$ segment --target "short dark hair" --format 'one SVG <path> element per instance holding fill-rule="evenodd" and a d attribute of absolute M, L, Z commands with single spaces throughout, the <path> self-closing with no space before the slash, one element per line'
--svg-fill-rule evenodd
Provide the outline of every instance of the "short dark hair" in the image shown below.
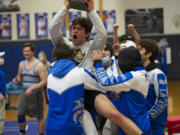
<path fill-rule="evenodd" d="M 104 50 L 107 51 L 109 51 L 111 54 L 111 58 L 114 54 L 114 51 L 111 44 L 110 43 L 106 43 Z"/>
<path fill-rule="evenodd" d="M 122 41 L 130 40 L 134 42 L 135 41 L 134 37 L 130 34 L 123 34 L 125 35 L 121 35 L 119 38 L 119 42 L 124 42 Z"/>
<path fill-rule="evenodd" d="M 72 61 L 73 57 L 73 51 L 67 44 L 63 43 L 60 43 L 58 44 L 53 48 L 52 53 L 52 57 L 55 58 L 57 59 L 55 60 L 66 59 L 71 59 Z"/>
<path fill-rule="evenodd" d="M 75 18 L 72 22 L 72 27 L 76 25 L 80 25 L 83 29 L 84 28 L 86 33 L 91 32 L 93 25 L 90 19 L 85 17 L 77 17 L 79 18 Z"/>
<path fill-rule="evenodd" d="M 129 48 L 125 48 L 119 52 L 118 61 L 119 67 L 123 73 L 129 72 L 133 70 L 136 67 L 142 67 L 143 65 L 141 57 L 141 55 L 138 49 L 134 47 L 127 47 Z"/>
<path fill-rule="evenodd" d="M 141 46 L 140 47 L 145 49 L 146 50 L 146 54 L 150 52 L 152 53 L 151 57 L 149 58 L 152 63 L 160 54 L 160 51 L 158 46 L 154 40 L 150 39 L 140 39 L 137 43 L 137 45 Z"/>
<path fill-rule="evenodd" d="M 34 52 L 35 52 L 36 49 L 35 48 L 34 44 L 29 42 L 28 42 L 24 44 L 22 48 L 23 49 L 27 47 L 30 47 L 31 51 Z"/>

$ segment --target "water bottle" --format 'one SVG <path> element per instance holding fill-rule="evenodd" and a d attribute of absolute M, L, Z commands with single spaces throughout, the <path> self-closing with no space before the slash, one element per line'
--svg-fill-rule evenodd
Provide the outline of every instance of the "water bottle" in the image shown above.
<path fill-rule="evenodd" d="M 164 135 L 168 135 L 168 128 L 166 126 L 164 129 Z"/>

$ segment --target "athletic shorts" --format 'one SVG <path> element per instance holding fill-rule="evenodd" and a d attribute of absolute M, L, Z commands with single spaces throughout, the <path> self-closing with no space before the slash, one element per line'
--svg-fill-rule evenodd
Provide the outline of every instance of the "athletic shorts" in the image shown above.
<path fill-rule="evenodd" d="M 104 93 L 100 91 L 96 91 L 88 90 L 85 89 L 84 98 L 84 105 L 85 109 L 91 112 L 93 109 L 95 111 L 94 105 L 95 103 L 94 104 L 96 96 L 100 94 L 106 95 Z"/>
<path fill-rule="evenodd" d="M 33 117 L 42 118 L 43 116 L 44 109 L 43 106 L 43 91 L 41 90 L 33 91 L 31 95 L 30 96 L 26 96 L 25 94 L 25 90 L 22 90 L 22 91 L 19 98 L 18 105 L 18 115 L 27 115 L 31 117 Z"/>

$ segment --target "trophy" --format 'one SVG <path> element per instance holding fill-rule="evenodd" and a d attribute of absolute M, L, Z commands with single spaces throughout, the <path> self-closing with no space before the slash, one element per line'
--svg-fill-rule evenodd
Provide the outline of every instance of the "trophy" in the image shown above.
<path fill-rule="evenodd" d="M 83 10 L 84 11 L 88 11 L 88 4 L 83 0 L 69 0 L 69 3 L 73 9 Z"/>

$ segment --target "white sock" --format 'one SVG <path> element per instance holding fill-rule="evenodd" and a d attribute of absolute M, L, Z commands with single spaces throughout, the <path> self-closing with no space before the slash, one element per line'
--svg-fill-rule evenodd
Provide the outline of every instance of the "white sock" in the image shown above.
<path fill-rule="evenodd" d="M 86 110 L 84 110 L 83 118 L 82 123 L 83 128 L 86 135 L 98 135 L 98 133 L 95 125 L 92 118 L 91 114 Z"/>

